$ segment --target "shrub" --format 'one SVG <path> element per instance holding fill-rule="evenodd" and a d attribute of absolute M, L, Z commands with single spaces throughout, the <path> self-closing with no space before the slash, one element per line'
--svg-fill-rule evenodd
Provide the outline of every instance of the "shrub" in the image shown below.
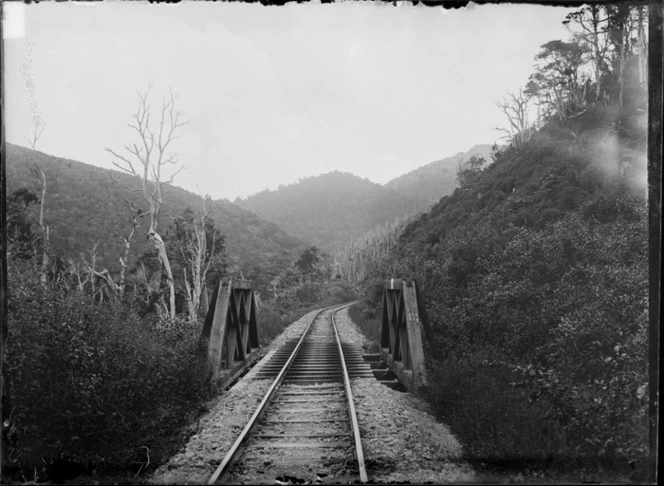
<path fill-rule="evenodd" d="M 498 460 L 570 461 L 591 463 L 642 458 L 647 454 L 647 307 L 648 286 L 646 214 L 642 202 L 623 194 L 610 202 L 622 221 L 598 219 L 595 213 L 567 213 L 539 229 L 517 228 L 501 233 L 492 230 L 490 220 L 454 233 L 428 254 L 408 258 L 410 274 L 417 278 L 434 331 L 427 363 L 433 377 L 429 398 L 438 414 L 456 431 L 475 459 Z M 606 204 L 606 196 L 599 194 L 585 205 Z"/>
<path fill-rule="evenodd" d="M 17 434 L 17 442 L 11 458 L 31 470 L 62 458 L 82 464 L 124 469 L 147 463 L 144 446 L 149 449 L 152 463 L 157 464 L 174 452 L 171 439 L 200 409 L 201 404 L 208 395 L 206 358 L 198 350 L 200 323 L 176 322 L 169 326 L 160 326 L 157 320 L 141 319 L 129 309 L 119 304 L 95 304 L 87 295 L 71 292 L 54 282 L 42 288 L 35 274 L 12 265 L 10 269 L 10 290 L 9 336 L 7 351 L 13 407 L 13 420 Z"/>

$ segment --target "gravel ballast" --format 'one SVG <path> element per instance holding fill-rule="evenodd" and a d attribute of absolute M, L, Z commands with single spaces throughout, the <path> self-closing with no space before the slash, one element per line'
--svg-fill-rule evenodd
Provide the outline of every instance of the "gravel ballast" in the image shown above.
<path fill-rule="evenodd" d="M 474 476 L 471 468 L 461 460 L 462 447 L 446 426 L 437 421 L 428 411 L 427 404 L 411 394 L 395 391 L 370 378 L 352 379 L 352 390 L 361 433 L 365 459 L 370 482 L 379 483 L 429 483 L 440 484 L 472 481 Z M 181 452 L 156 471 L 151 480 L 154 484 L 198 484 L 207 482 L 243 428 L 270 385 L 272 381 L 251 379 L 281 345 L 301 334 L 315 312 L 311 312 L 288 327 L 268 347 L 266 355 L 245 377 L 220 396 L 210 411 L 199 422 L 198 429 Z M 342 342 L 363 349 L 370 343 L 348 316 L 347 308 L 336 313 L 336 322 Z"/>
<path fill-rule="evenodd" d="M 179 452 L 166 464 L 157 469 L 149 482 L 156 484 L 195 484 L 206 483 L 235 441 L 267 391 L 271 384 L 271 380 L 252 380 L 253 376 L 262 365 L 267 362 L 275 351 L 287 341 L 300 335 L 308 324 L 314 312 L 310 312 L 291 325 L 267 347 L 265 357 L 242 379 L 220 396 L 209 412 L 204 415 L 198 423 L 197 432 L 190 438 L 183 451 Z"/>
<path fill-rule="evenodd" d="M 473 481 L 473 471 L 461 458 L 463 448 L 445 425 L 439 422 L 428 412 L 429 406 L 422 400 L 410 394 L 393 390 L 372 379 L 354 379 L 351 384 L 370 481 L 380 483 L 407 482 L 419 484 L 428 482 L 438 484 Z M 348 315 L 348 310 L 344 309 L 336 314 L 336 322 L 343 341 L 365 349 L 369 342 Z"/>

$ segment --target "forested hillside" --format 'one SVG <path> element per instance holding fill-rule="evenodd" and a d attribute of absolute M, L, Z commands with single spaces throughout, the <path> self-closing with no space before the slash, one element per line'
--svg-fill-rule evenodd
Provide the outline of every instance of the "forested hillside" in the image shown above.
<path fill-rule="evenodd" d="M 3 452 L 3 478 L 10 482 L 62 482 L 84 474 L 89 482 L 134 484 L 173 455 L 192 432 L 190 426 L 221 390 L 212 382 L 206 349 L 201 341 L 202 319 L 207 313 L 210 294 L 223 277 L 246 278 L 254 284 L 259 342 L 264 346 L 299 316 L 312 308 L 350 301 L 355 297 L 349 285 L 331 280 L 328 258 L 255 215 L 226 201 L 204 199 L 176 187 L 164 186 L 164 205 L 157 237 L 168 258 L 160 261 L 159 248 L 145 243 L 149 217 L 144 214 L 149 205 L 111 180 L 111 171 L 9 145 L 7 155 L 7 292 L 8 312 L 3 362 Z M 41 174 L 29 169 L 40 167 L 46 179 L 43 226 L 40 222 Z M 113 172 L 113 176 L 127 187 L 132 182 L 128 176 Z"/>
<path fill-rule="evenodd" d="M 377 256 L 367 262 L 361 283 L 365 296 L 362 314 L 368 328 L 379 329 L 383 279 L 393 277 L 415 278 L 424 304 L 423 314 L 432 329 L 426 349 L 430 381 L 427 396 L 432 406 L 463 442 L 468 456 L 479 468 L 518 471 L 521 481 L 642 480 L 648 473 L 648 396 L 653 390 L 648 373 L 648 297 L 647 112 L 642 8 L 589 6 L 569 15 L 565 21 L 580 28 L 599 25 L 568 42 L 557 40 L 543 44 L 527 89 L 512 97 L 514 104 L 539 103 L 544 112 L 532 127 L 522 118 L 523 130 L 512 132 L 512 142 L 489 167 L 466 166 L 462 185 L 404 228 L 388 255 L 379 250 L 393 239 L 392 233 L 365 248 L 347 250 L 351 260 L 370 249 Z M 584 64 L 601 75 L 584 81 L 580 74 Z M 593 38 L 611 46 L 609 53 L 593 50 Z"/>
<path fill-rule="evenodd" d="M 456 173 L 459 165 L 474 156 L 485 160 L 487 164 L 491 162 L 492 145 L 477 145 L 469 150 L 428 164 L 381 185 L 348 173 L 334 172 L 315 177 L 309 177 L 273 191 L 266 190 L 242 200 L 235 200 L 237 204 L 267 220 L 275 223 L 289 233 L 307 240 L 328 252 L 341 249 L 353 239 L 360 237 L 366 232 L 427 209 L 442 197 L 452 193 L 458 185 Z"/>
<path fill-rule="evenodd" d="M 647 355 L 648 291 L 645 111 L 597 106 L 569 121 L 551 122 L 519 149 L 513 148 L 500 155 L 497 161 L 404 229 L 396 249 L 380 265 L 372 264 L 371 276 L 363 281 L 368 309 L 364 317 L 379 316 L 382 279 L 394 276 L 415 277 L 433 330 L 428 353 L 432 383 L 429 397 L 441 416 L 464 441 L 472 456 L 485 463 L 504 464 L 506 458 L 516 459 L 515 465 L 539 468 L 554 464 L 566 468 L 573 464 L 620 464 L 647 455 Z"/>
<path fill-rule="evenodd" d="M 348 173 L 333 172 L 319 176 L 306 178 L 296 183 L 271 191 L 267 190 L 236 202 L 242 207 L 257 214 L 264 219 L 275 223 L 289 233 L 307 240 L 324 250 L 330 251 L 346 242 L 351 238 L 358 236 L 380 224 L 390 222 L 399 216 L 410 214 L 415 210 L 414 198 L 405 196 L 367 180 Z"/>
<path fill-rule="evenodd" d="M 484 159 L 487 163 L 491 162 L 492 145 L 476 145 L 465 152 L 460 152 L 452 156 L 432 162 L 387 182 L 384 187 L 394 190 L 403 195 L 414 199 L 416 211 L 423 211 L 443 197 L 451 194 L 458 185 L 456 175 L 459 164 L 468 160 L 473 156 Z"/>
<path fill-rule="evenodd" d="M 88 256 L 95 242 L 99 242 L 97 259 L 100 267 L 106 267 L 113 273 L 119 266 L 118 258 L 123 254 L 124 244 L 120 237 L 128 234 L 132 227 L 127 221 L 131 212 L 125 200 L 133 202 L 137 208 L 143 207 L 139 195 L 131 193 L 112 180 L 111 176 L 126 186 L 136 184 L 128 175 L 79 162 L 55 157 L 7 143 L 7 191 L 9 195 L 21 188 L 27 188 L 36 194 L 40 195 L 40 184 L 28 168 L 37 163 L 46 175 L 47 183 L 45 222 L 49 227 L 54 254 L 63 258 L 76 258 L 81 254 Z M 253 267 L 277 258 L 293 257 L 306 246 L 303 241 L 287 234 L 279 227 L 226 200 L 217 200 L 210 203 L 209 212 L 217 228 L 224 234 L 228 266 L 231 273 L 247 272 L 249 265 Z M 179 216 L 188 207 L 198 212 L 202 206 L 202 197 L 172 185 L 166 189 L 164 206 L 160 218 L 161 227 L 167 227 L 175 216 Z M 140 225 L 134 239 L 136 250 L 130 254 L 130 266 L 147 248 L 146 234 L 148 224 Z"/>

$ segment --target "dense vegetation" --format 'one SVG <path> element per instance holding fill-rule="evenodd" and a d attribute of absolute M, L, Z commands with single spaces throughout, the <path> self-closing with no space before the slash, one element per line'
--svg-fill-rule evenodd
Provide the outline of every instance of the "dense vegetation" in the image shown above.
<path fill-rule="evenodd" d="M 431 205 L 454 191 L 458 185 L 455 176 L 458 165 L 474 156 L 489 161 L 492 151 L 492 145 L 477 145 L 468 150 L 443 159 L 432 162 L 387 182 L 384 186 L 413 199 L 416 212 L 428 210 Z"/>
<path fill-rule="evenodd" d="M 286 231 L 302 238 L 329 252 L 340 251 L 350 240 L 362 238 L 365 233 L 399 218 L 403 219 L 426 209 L 442 197 L 451 193 L 457 187 L 455 172 L 458 164 L 474 155 L 488 160 L 491 152 L 491 145 L 477 145 L 469 150 L 441 160 L 433 162 L 388 182 L 382 186 L 348 173 L 334 172 L 315 177 L 304 178 L 296 183 L 280 187 L 273 191 L 266 190 L 242 200 L 235 200 L 240 206 L 278 225 Z"/>
<path fill-rule="evenodd" d="M 648 315 L 647 218 L 643 173 L 621 178 L 599 162 L 609 156 L 596 138 L 623 114 L 599 107 L 570 122 L 550 124 L 518 150 L 512 148 L 476 178 L 472 187 L 460 188 L 403 231 L 398 248 L 380 265 L 374 265 L 372 276 L 364 281 L 367 319 L 380 313 L 379 289 L 383 278 L 399 275 L 416 277 L 433 331 L 433 341 L 428 343 L 428 365 L 432 378 L 429 398 L 442 418 L 465 443 L 471 458 L 502 464 L 511 458 L 537 467 L 557 462 L 569 468 L 569 461 L 614 464 L 647 456 L 647 329 Z M 632 131 L 631 138 L 642 155 L 646 140 Z M 563 135 L 571 130 L 578 135 L 573 141 Z"/>
<path fill-rule="evenodd" d="M 28 169 L 36 163 L 45 172 L 47 180 L 46 221 L 50 229 L 54 253 L 74 258 L 88 253 L 98 241 L 98 264 L 112 271 L 119 269 L 118 259 L 123 252 L 124 244 L 120 237 L 128 234 L 132 227 L 127 221 L 131 213 L 125 200 L 129 200 L 137 207 L 141 207 L 139 195 L 129 192 L 120 185 L 113 182 L 112 177 L 125 185 L 131 185 L 132 178 L 128 175 L 75 161 L 55 157 L 12 144 L 7 144 L 7 193 L 11 194 L 24 187 L 39 196 L 39 184 Z M 287 234 L 274 224 L 266 221 L 226 200 L 216 200 L 209 204 L 210 215 L 225 234 L 229 272 L 239 275 L 240 270 L 247 274 L 248 262 L 263 263 L 282 257 L 293 259 L 305 246 L 305 242 Z M 197 210 L 201 207 L 201 197 L 177 187 L 167 187 L 165 197 L 166 203 L 160 217 L 160 224 L 165 227 L 188 207 Z M 146 240 L 147 223 L 139 218 L 139 226 L 134 241 L 140 250 L 130 255 L 130 264 L 148 247 Z"/>
<path fill-rule="evenodd" d="M 213 395 L 207 377 L 207 359 L 198 347 L 201 323 L 180 319 L 167 326 L 153 314 L 143 317 L 128 302 L 95 302 L 88 293 L 73 292 L 62 282 L 49 282 L 45 287 L 40 284 L 37 272 L 29 261 L 10 261 L 9 334 L 6 359 L 9 370 L 12 413 L 8 431 L 9 457 L 3 472 L 4 479 L 62 481 L 83 473 L 132 478 L 169 458 L 179 448 L 184 428 L 204 410 L 204 401 Z"/>
<path fill-rule="evenodd" d="M 610 19 L 598 31 L 614 46 L 601 66 L 602 85 L 591 79 L 584 81 L 590 98 L 582 99 L 577 88 L 585 84 L 568 69 L 560 69 L 560 76 L 546 77 L 557 97 L 548 97 L 547 111 L 533 129 L 515 134 L 510 147 L 495 156 L 495 163 L 466 173 L 461 186 L 403 229 L 398 244 L 381 262 L 373 262 L 363 283 L 364 308 L 355 312 L 378 325 L 382 279 L 398 275 L 416 278 L 433 332 L 426 348 L 430 385 L 426 395 L 437 413 L 463 442 L 468 456 L 476 465 L 516 469 L 529 480 L 540 478 L 570 480 L 643 479 L 647 473 L 648 435 L 648 366 L 647 353 L 648 289 L 646 171 L 646 96 L 635 67 L 643 53 L 640 43 L 624 41 L 638 30 L 639 9 L 583 7 L 586 16 L 595 8 Z M 578 36 L 569 42 L 547 43 L 538 57 L 540 61 L 569 54 L 588 47 Z M 592 65 L 595 60 L 590 49 L 582 59 Z M 554 69 L 550 63 L 537 69 Z"/>
<path fill-rule="evenodd" d="M 413 203 L 410 198 L 383 187 L 366 179 L 362 179 L 349 173 L 333 172 L 321 176 L 305 178 L 296 183 L 281 187 L 277 190 L 260 192 L 243 200 L 236 201 L 240 206 L 276 224 L 291 234 L 296 234 L 326 251 L 331 251 L 350 238 L 359 236 L 375 226 L 413 212 Z"/>
<path fill-rule="evenodd" d="M 220 392 L 210 381 L 205 344 L 200 342 L 204 302 L 192 308 L 186 271 L 189 259 L 188 232 L 193 221 L 191 209 L 176 218 L 164 234 L 176 279 L 176 319 L 164 317 L 166 288 L 156 256 L 151 251 L 140 255 L 127 273 L 125 293 L 119 294 L 113 284 L 116 275 L 95 271 L 94 260 L 54 271 L 44 283 L 40 282 L 39 257 L 41 250 L 39 236 L 14 207 L 9 244 L 9 330 L 5 364 L 8 368 L 11 414 L 3 433 L 10 451 L 3 468 L 4 479 L 59 481 L 86 474 L 95 480 L 135 482 L 174 455 L 191 432 L 191 425 L 206 408 L 206 402 Z M 312 246 L 301 253 L 300 257 L 276 270 L 270 293 L 258 294 L 257 316 L 260 344 L 268 344 L 284 327 L 313 308 L 355 299 L 350 285 L 331 280 L 327 257 Z M 210 268 L 205 283 L 209 290 L 225 273 L 223 238 L 212 221 L 207 220 L 208 235 L 213 235 L 217 246 L 209 246 Z M 22 200 L 23 190 L 15 199 Z"/>
<path fill-rule="evenodd" d="M 131 213 L 123 213 L 130 195 L 111 182 L 107 171 L 8 145 L 8 194 L 9 330 L 4 367 L 9 377 L 10 402 L 3 402 L 3 439 L 9 442 L 4 460 L 16 480 L 61 480 L 83 472 L 117 472 L 127 482 L 165 461 L 181 444 L 189 424 L 213 395 L 199 338 L 206 294 L 223 275 L 251 278 L 257 291 L 261 343 L 266 343 L 300 314 L 312 308 L 354 299 L 351 283 L 359 282 L 365 306 L 354 311 L 376 338 L 383 279 L 395 276 L 416 277 L 432 330 L 426 349 L 430 385 L 426 395 L 436 413 L 453 428 L 475 465 L 515 466 L 532 480 L 542 471 L 567 470 L 573 480 L 598 478 L 578 475 L 570 466 L 583 466 L 588 474 L 600 468 L 640 472 L 647 449 L 647 228 L 645 191 L 646 107 L 643 82 L 643 9 L 620 6 L 587 6 L 566 20 L 580 25 L 583 35 L 545 44 L 537 57 L 538 65 L 526 88 L 500 105 L 512 123 L 510 148 L 493 153 L 491 165 L 474 158 L 453 174 L 460 186 L 425 213 L 404 224 L 393 219 L 412 210 L 413 199 L 350 175 L 333 173 L 249 198 L 315 244 L 307 248 L 272 225 L 228 202 L 210 202 L 208 217 L 199 213 L 201 198 L 168 186 L 162 219 L 163 237 L 172 267 L 176 297 L 168 318 L 164 272 L 154 250 L 147 247 L 140 226 L 128 259 L 117 265 L 132 227 Z M 50 245 L 33 219 L 40 198 L 27 168 L 38 162 L 48 181 L 46 224 L 50 226 Z M 542 111 L 534 126 L 508 108 L 535 100 Z M 355 238 L 347 248 L 325 254 L 335 241 L 329 231 L 341 238 Z M 210 269 L 196 280 L 196 264 Z M 585 79 L 580 74 L 584 66 L 597 74 Z M 42 271 L 45 253 L 52 264 L 46 274 Z M 612 49 L 597 49 L 595 39 Z"/>
<path fill-rule="evenodd" d="M 312 308 L 354 299 L 350 285 L 331 280 L 329 257 L 314 247 L 306 248 L 275 226 L 227 202 L 205 200 L 177 188 L 167 186 L 161 218 L 163 239 L 173 276 L 174 306 L 166 302 L 170 289 L 158 252 L 144 242 L 146 230 L 140 217 L 142 203 L 110 180 L 110 172 L 10 145 L 7 232 L 9 328 L 4 366 L 9 394 L 3 397 L 3 453 L 3 479 L 61 481 L 86 473 L 91 480 L 136 482 L 173 455 L 191 432 L 191 425 L 206 408 L 206 402 L 220 392 L 210 381 L 205 348 L 199 339 L 210 292 L 223 276 L 254 278 L 258 302 L 257 317 L 261 344 L 267 344 L 290 323 Z M 29 169 L 37 164 L 45 171 L 47 186 L 44 222 L 49 228 L 50 240 L 45 238 L 38 219 L 41 192 Z M 47 255 L 48 267 L 43 272 L 43 255 Z M 114 177 L 128 185 L 122 174 Z"/>

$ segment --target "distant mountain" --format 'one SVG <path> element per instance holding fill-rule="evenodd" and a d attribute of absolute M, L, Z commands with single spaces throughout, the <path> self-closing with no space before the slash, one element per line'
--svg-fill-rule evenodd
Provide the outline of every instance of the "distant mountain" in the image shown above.
<path fill-rule="evenodd" d="M 325 251 L 331 251 L 351 238 L 359 236 L 378 225 L 412 213 L 415 211 L 413 197 L 403 195 L 391 189 L 347 173 L 335 171 L 315 177 L 309 177 L 273 191 L 267 190 L 251 196 L 244 200 L 235 200 L 241 207 L 277 224 L 286 231 L 309 241 Z"/>
<path fill-rule="evenodd" d="M 71 160 L 59 158 L 8 143 L 6 147 L 7 195 L 22 187 L 27 187 L 38 195 L 40 186 L 32 176 L 26 164 L 38 163 L 46 174 L 47 186 L 45 221 L 50 228 L 52 245 L 55 253 L 63 258 L 76 258 L 81 253 L 88 254 L 94 242 L 99 241 L 98 263 L 112 271 L 119 267 L 118 259 L 124 250 L 118 235 L 127 235 L 129 226 L 125 221 L 129 213 L 125 199 L 132 201 L 138 208 L 142 207 L 138 195 L 130 193 L 111 180 L 111 175 L 126 185 L 133 185 L 134 179 L 129 175 Z M 309 244 L 287 234 L 275 224 L 267 221 L 227 200 L 216 200 L 211 203 L 210 212 L 216 225 L 225 236 L 229 271 L 244 271 L 277 258 L 294 258 Z M 178 187 L 170 186 L 164 190 L 164 204 L 159 222 L 162 235 L 174 216 L 181 215 L 186 206 L 198 211 L 201 206 L 201 197 Z M 146 247 L 147 222 L 143 222 L 134 239 L 133 258 L 142 253 Z"/>
<path fill-rule="evenodd" d="M 456 175 L 456 169 L 460 162 L 468 160 L 473 156 L 482 157 L 489 163 L 491 162 L 491 145 L 476 145 L 467 151 L 458 153 L 454 155 L 425 165 L 392 180 L 387 182 L 384 186 L 414 200 L 417 211 L 424 211 L 443 197 L 452 193 L 457 186 Z"/>

